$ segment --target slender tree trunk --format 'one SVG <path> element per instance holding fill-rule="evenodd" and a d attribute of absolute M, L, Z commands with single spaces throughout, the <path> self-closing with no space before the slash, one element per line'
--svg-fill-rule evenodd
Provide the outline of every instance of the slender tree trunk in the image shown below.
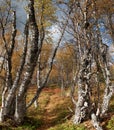
<path fill-rule="evenodd" d="M 110 71 L 108 69 L 107 65 L 105 65 L 105 69 L 104 67 L 106 76 L 105 78 L 106 86 L 103 99 L 102 108 L 101 113 L 102 115 L 106 113 L 108 110 L 110 100 L 114 92 L 114 87 L 112 85 L 110 78 Z"/>
<path fill-rule="evenodd" d="M 64 97 L 65 96 L 65 92 L 64 83 L 64 79 L 62 74 L 61 76 L 61 96 Z"/>
<path fill-rule="evenodd" d="M 101 111 L 101 115 L 105 114 L 108 110 L 110 100 L 114 92 L 114 88 L 111 82 L 111 78 L 110 80 L 111 76 L 109 68 L 109 64 L 108 57 L 107 58 L 108 52 L 107 53 L 108 49 L 106 45 L 102 45 L 101 48 L 102 46 L 101 50 L 101 54 L 104 66 L 102 66 L 102 69 L 105 81 L 106 88 L 105 89 L 103 100 Z"/>
<path fill-rule="evenodd" d="M 109 24 L 109 28 L 111 37 L 114 43 L 114 31 L 113 20 L 111 19 L 113 19 L 111 14 L 108 13 L 107 15 Z"/>
<path fill-rule="evenodd" d="M 41 55 L 39 53 L 38 62 L 37 68 L 38 66 L 37 70 L 38 68 L 37 73 L 37 88 L 38 90 L 41 86 L 41 71 L 40 67 Z M 34 105 L 36 109 L 38 106 L 38 100 L 37 98 L 34 102 Z"/>
<path fill-rule="evenodd" d="M 61 96 L 65 96 L 65 92 L 64 79 L 64 75 L 63 64 L 61 67 L 61 75 L 60 73 L 61 77 L 60 75 L 61 79 Z"/>
<path fill-rule="evenodd" d="M 5 118 L 4 115 L 5 102 L 5 96 L 7 89 L 7 87 L 5 87 L 2 93 L 2 104 L 0 114 L 0 122 L 3 122 Z"/>

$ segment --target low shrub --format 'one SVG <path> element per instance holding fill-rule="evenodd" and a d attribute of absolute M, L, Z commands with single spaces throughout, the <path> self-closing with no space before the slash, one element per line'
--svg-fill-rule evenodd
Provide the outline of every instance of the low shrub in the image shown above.
<path fill-rule="evenodd" d="M 106 127 L 110 130 L 114 130 L 114 115 L 108 122 L 107 126 Z"/>
<path fill-rule="evenodd" d="M 57 125 L 54 127 L 47 129 L 50 130 L 87 130 L 85 126 L 83 124 L 77 125 L 71 124 L 73 123 L 66 121 L 68 122 L 66 122 L 62 124 Z"/>

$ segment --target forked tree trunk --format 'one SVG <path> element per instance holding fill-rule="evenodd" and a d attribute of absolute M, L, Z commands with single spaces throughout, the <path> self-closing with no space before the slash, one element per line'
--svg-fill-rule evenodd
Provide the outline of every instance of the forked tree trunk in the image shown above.
<path fill-rule="evenodd" d="M 29 10 L 29 25 L 31 33 L 31 37 L 30 48 L 28 53 L 28 57 L 27 62 L 26 69 L 23 80 L 20 85 L 17 96 L 17 106 L 15 114 L 15 119 L 18 124 L 21 124 L 19 123 L 23 122 L 24 117 L 26 113 L 26 108 L 25 97 L 28 87 L 29 84 L 31 80 L 35 67 L 37 63 L 38 57 L 38 39 L 39 35 L 38 28 L 36 22 L 34 8 L 34 0 L 29 0 L 28 8 Z"/>
<path fill-rule="evenodd" d="M 11 108 L 6 108 L 6 102 L 7 102 L 6 100 L 7 92 L 11 92 L 10 91 L 12 87 L 13 82 L 12 79 L 12 58 L 14 50 L 15 44 L 15 40 L 17 31 L 16 26 L 16 12 L 14 11 L 11 13 L 13 14 L 12 29 L 11 39 L 10 43 L 10 47 L 8 49 L 7 41 L 5 37 L 5 27 L 2 26 L 2 36 L 5 49 L 6 53 L 5 56 L 6 54 L 5 58 L 6 56 L 5 62 L 6 66 L 5 70 L 6 68 L 6 76 L 5 83 L 6 83 L 4 87 L 4 89 L 2 93 L 2 105 L 0 115 L 0 120 L 1 122 L 5 120 L 5 118 L 10 117 L 11 117 L 14 112 L 14 109 L 11 107 L 14 107 L 15 103 L 15 101 L 14 99 L 10 107 Z M 8 114 L 6 114 L 6 109 L 10 109 L 9 110 Z"/>
<path fill-rule="evenodd" d="M 6 99 L 5 100 L 3 95 L 3 108 L 1 108 L 1 122 L 5 120 L 9 115 L 10 112 L 12 112 L 11 109 L 13 107 L 15 111 L 15 120 L 19 125 L 22 122 L 26 113 L 25 95 L 32 77 L 35 67 L 37 63 L 38 53 L 38 42 L 39 34 L 38 29 L 35 18 L 34 5 L 34 0 L 29 0 L 28 9 L 29 20 L 29 25 L 31 33 L 31 41 L 29 50 L 27 54 L 28 54 L 27 61 L 26 61 L 26 56 L 28 40 L 28 33 L 26 36 L 27 36 L 26 42 L 24 48 L 24 52 L 22 57 L 20 66 L 13 84 L 11 88 L 8 92 Z M 19 86 L 20 77 L 23 71 L 24 70 L 24 76 L 20 84 Z M 17 92 L 17 95 L 16 106 L 14 105 L 15 97 L 15 96 Z M 25 60 L 26 62 L 26 66 L 25 70 L 22 68 L 24 68 Z M 27 25 L 25 30 L 28 32 L 28 27 Z M 16 93 L 17 88 L 18 90 Z M 14 111 L 13 112 L 14 114 Z"/>
<path fill-rule="evenodd" d="M 77 124 L 81 123 L 83 119 L 84 120 L 86 116 L 87 118 L 88 108 L 89 106 L 90 108 L 90 84 L 91 68 L 91 51 L 89 50 L 87 50 L 87 53 L 86 51 L 81 65 L 81 68 L 78 75 L 78 100 L 76 106 L 75 114 L 74 119 L 74 123 Z"/>

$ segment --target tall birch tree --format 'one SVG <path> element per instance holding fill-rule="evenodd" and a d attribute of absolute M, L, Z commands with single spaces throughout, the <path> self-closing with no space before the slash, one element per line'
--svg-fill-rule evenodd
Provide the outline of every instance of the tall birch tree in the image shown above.
<path fill-rule="evenodd" d="M 74 102 L 74 98 L 72 98 L 76 108 L 73 123 L 78 124 L 87 119 L 91 117 L 94 127 L 98 130 L 102 130 L 102 128 L 99 123 L 99 118 L 103 118 L 102 117 L 107 111 L 109 106 L 109 102 L 112 95 L 113 95 L 114 89 L 114 88 L 111 83 L 110 77 L 110 73 L 108 55 L 108 47 L 107 45 L 103 43 L 103 38 L 101 34 L 101 27 L 99 23 L 99 19 L 98 15 L 99 13 L 97 9 L 97 1 L 85 0 L 87 1 L 76 1 L 75 3 L 75 7 L 72 11 L 72 15 L 70 18 L 71 21 L 69 21 L 68 29 L 68 33 L 74 38 L 77 46 L 78 51 L 78 55 L 80 58 L 77 63 L 78 63 L 79 68 L 78 69 L 77 77 L 78 95 L 78 100 Z M 105 81 L 105 87 L 106 87 L 103 94 L 104 95 L 101 102 L 99 102 L 100 96 L 99 98 L 100 89 L 97 83 L 98 81 L 97 79 L 96 82 L 98 101 L 96 102 L 95 103 L 92 99 L 93 96 L 92 91 L 93 91 L 95 86 L 93 88 L 91 82 L 92 78 L 99 79 L 99 74 L 100 74 L 104 77 Z M 71 8 L 70 4 L 67 8 Z"/>
<path fill-rule="evenodd" d="M 3 87 L 2 94 L 2 104 L 0 112 L 0 121 L 3 122 L 9 118 L 15 120 L 16 124 L 20 124 L 24 121 L 24 117 L 26 116 L 27 107 L 28 109 L 38 98 L 44 87 L 45 87 L 49 77 L 57 50 L 61 41 L 65 31 L 66 25 L 68 22 L 68 20 L 66 20 L 65 25 L 61 32 L 61 35 L 57 43 L 57 44 L 53 50 L 52 55 L 49 62 L 49 68 L 43 79 L 42 84 L 39 84 L 40 76 L 40 67 L 41 59 L 40 57 L 42 53 L 42 47 L 46 38 L 46 27 L 50 25 L 47 25 L 47 23 L 45 27 L 45 22 L 51 21 L 51 18 L 48 17 L 47 21 L 44 22 L 45 18 L 44 14 L 45 8 L 45 4 L 43 0 L 42 0 L 41 4 L 41 10 L 39 5 L 38 8 L 41 12 L 38 20 L 37 22 L 35 10 L 34 0 L 28 0 L 27 2 L 28 6 L 26 8 L 27 14 L 27 18 L 24 30 L 24 36 L 23 40 L 24 42 L 20 56 L 20 62 L 17 67 L 15 74 L 15 75 L 12 79 L 12 65 L 14 61 L 13 62 L 13 57 L 16 47 L 16 36 L 17 32 L 16 15 L 16 11 L 14 11 L 11 7 L 11 2 L 10 0 L 6 0 L 7 6 L 6 8 L 7 10 L 5 14 L 3 10 L 4 17 L 1 13 L 0 21 L 1 33 L 3 50 L 4 50 L 3 54 L 1 56 L 3 57 L 3 61 L 2 64 L 6 67 L 1 67 L 1 71 L 2 70 L 4 69 L 5 73 L 4 77 L 5 79 L 4 81 L 5 83 Z M 37 78 L 38 81 L 37 88 L 36 92 L 32 100 L 27 104 L 26 103 L 26 99 L 27 91 L 30 85 L 33 74 L 36 67 L 38 67 L 38 71 Z M 6 34 L 8 30 L 7 27 L 11 28 L 12 26 L 10 40 L 9 42 L 6 38 Z M 9 26 L 9 22 L 12 24 Z"/>

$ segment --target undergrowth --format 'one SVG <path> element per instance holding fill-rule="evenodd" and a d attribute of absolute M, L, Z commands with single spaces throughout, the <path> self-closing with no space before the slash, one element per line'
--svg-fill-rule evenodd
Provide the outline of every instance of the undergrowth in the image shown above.
<path fill-rule="evenodd" d="M 66 121 L 65 123 L 61 124 L 59 124 L 54 127 L 49 128 L 48 130 L 87 130 L 85 126 L 82 124 L 78 125 L 74 125 L 70 122 Z"/>
<path fill-rule="evenodd" d="M 109 130 L 114 130 L 114 115 L 108 122 L 107 127 Z"/>

